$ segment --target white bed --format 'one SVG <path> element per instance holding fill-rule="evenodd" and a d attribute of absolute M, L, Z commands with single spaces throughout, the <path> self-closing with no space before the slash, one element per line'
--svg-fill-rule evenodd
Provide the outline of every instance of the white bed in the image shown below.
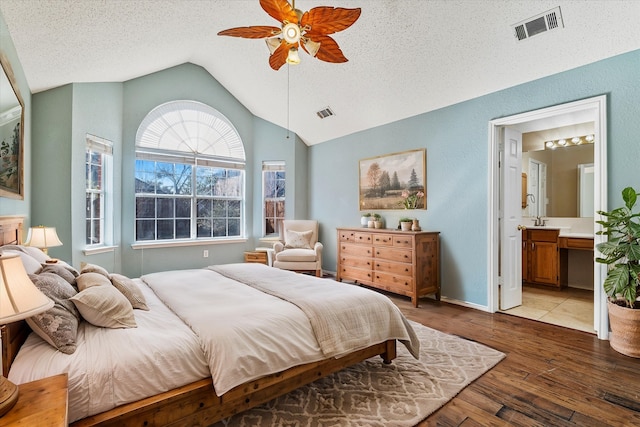
<path fill-rule="evenodd" d="M 138 422 L 169 397 L 187 398 L 181 387 L 209 391 L 225 409 L 215 409 L 205 415 L 207 421 L 247 408 L 284 392 L 313 379 L 380 353 L 387 363 L 395 356 L 395 346 L 389 347 L 397 338 L 417 355 L 419 343 L 410 325 L 395 306 L 384 295 L 355 286 L 276 269 L 258 264 L 233 264 L 202 269 L 172 271 L 150 274 L 135 280 L 146 299 L 150 311 L 134 310 L 137 328 L 121 329 L 98 328 L 82 320 L 78 331 L 76 352 L 72 354 L 61 353 L 32 332 L 18 352 L 7 377 L 18 384 L 61 373 L 69 375 L 69 420 L 80 425 L 96 425 L 128 413 Z M 163 414 L 161 423 L 183 416 Z M 255 392 L 263 392 L 259 399 L 247 398 Z M 281 382 L 273 392 L 268 387 Z"/>

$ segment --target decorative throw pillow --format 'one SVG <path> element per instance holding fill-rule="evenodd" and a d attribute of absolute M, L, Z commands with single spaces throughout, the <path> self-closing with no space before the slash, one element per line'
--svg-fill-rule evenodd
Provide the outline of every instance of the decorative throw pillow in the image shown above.
<path fill-rule="evenodd" d="M 135 282 L 126 276 L 119 274 L 111 274 L 111 282 L 127 299 L 131 304 L 134 309 L 150 310 L 146 303 L 146 299 Z"/>
<path fill-rule="evenodd" d="M 34 332 L 55 348 L 66 354 L 71 354 L 75 352 L 76 346 L 77 331 L 80 315 L 76 307 L 69 299 L 78 293 L 71 285 L 59 276 L 51 273 L 44 273 L 29 276 L 36 287 L 48 297 L 54 301 L 54 306 L 45 312 L 26 318 L 27 323 Z"/>
<path fill-rule="evenodd" d="M 299 232 L 292 230 L 286 230 L 286 237 L 285 248 L 290 248 L 311 249 L 310 242 L 313 230 L 303 231 L 305 232 Z"/>
<path fill-rule="evenodd" d="M 70 298 L 76 306 L 84 319 L 95 326 L 110 328 L 133 328 L 137 327 L 132 307 L 127 298 L 123 295 L 113 286 L 92 286 L 80 292 L 76 295 Z"/>
<path fill-rule="evenodd" d="M 61 277 L 71 285 L 75 287 L 76 285 L 76 277 L 69 269 L 64 266 L 57 263 L 53 264 L 47 263 L 42 264 L 42 269 L 39 273 L 50 273 L 55 274 Z"/>
<path fill-rule="evenodd" d="M 90 272 L 102 274 L 104 276 L 108 279 L 110 278 L 108 271 L 104 268 L 100 266 L 94 264 L 86 263 L 82 263 L 81 268 L 80 274 Z"/>
<path fill-rule="evenodd" d="M 3 249 L 0 253 L 4 256 L 20 256 L 23 265 L 27 274 L 36 274 L 40 272 L 41 268 L 41 264 L 36 259 L 29 255 L 25 252 L 17 250 L 11 250 Z"/>
<path fill-rule="evenodd" d="M 110 279 L 99 273 L 93 272 L 88 272 L 82 273 L 76 278 L 76 283 L 79 291 L 83 291 L 88 288 L 98 286 L 107 286 L 111 287 L 111 283 Z"/>

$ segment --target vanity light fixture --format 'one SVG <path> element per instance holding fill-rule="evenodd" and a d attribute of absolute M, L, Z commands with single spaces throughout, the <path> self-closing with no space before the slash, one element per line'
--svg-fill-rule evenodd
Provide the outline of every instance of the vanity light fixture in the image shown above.
<path fill-rule="evenodd" d="M 587 143 L 594 143 L 594 134 L 589 134 L 591 135 L 577 136 L 570 138 L 554 140 L 545 141 L 544 145 L 546 149 L 554 149 L 560 147 L 567 147 L 577 145 L 581 145 Z"/>

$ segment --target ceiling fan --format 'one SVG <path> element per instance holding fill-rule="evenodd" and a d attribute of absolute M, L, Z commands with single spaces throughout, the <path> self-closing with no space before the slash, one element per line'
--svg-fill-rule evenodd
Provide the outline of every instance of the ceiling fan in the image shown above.
<path fill-rule="evenodd" d="M 359 17 L 361 13 L 361 8 L 350 9 L 325 6 L 315 7 L 304 13 L 295 8 L 295 0 L 291 4 L 286 0 L 260 0 L 261 7 L 272 17 L 281 23 L 281 27 L 265 26 L 238 27 L 220 31 L 218 35 L 257 39 L 265 39 L 270 51 L 269 63 L 272 69 L 277 70 L 286 63 L 295 64 L 300 62 L 298 51 L 299 47 L 312 56 L 326 62 L 339 63 L 348 61 L 335 40 L 328 35 L 344 30 L 351 26 Z"/>

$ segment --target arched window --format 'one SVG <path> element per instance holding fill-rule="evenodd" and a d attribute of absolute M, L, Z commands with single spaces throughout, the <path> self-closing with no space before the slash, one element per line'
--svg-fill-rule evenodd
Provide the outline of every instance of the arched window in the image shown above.
<path fill-rule="evenodd" d="M 199 102 L 184 100 L 165 103 L 152 110 L 141 122 L 136 137 L 135 191 L 136 197 L 136 241 L 164 241 L 168 240 L 213 238 L 220 239 L 243 236 L 245 161 L 244 147 L 236 129 L 226 117 L 212 107 Z"/>

